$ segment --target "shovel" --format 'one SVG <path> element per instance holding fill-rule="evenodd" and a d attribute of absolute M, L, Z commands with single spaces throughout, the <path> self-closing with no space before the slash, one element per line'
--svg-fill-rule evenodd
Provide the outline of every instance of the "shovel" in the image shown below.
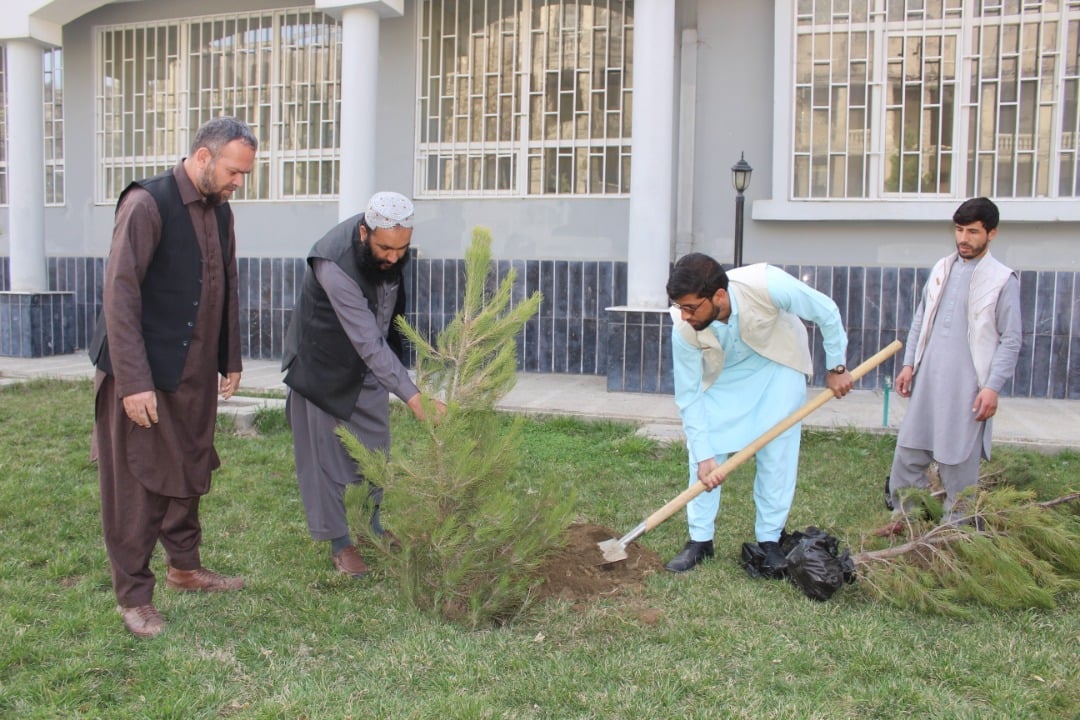
<path fill-rule="evenodd" d="M 614 538 L 598 543 L 606 563 L 618 562 L 627 559 L 626 546 L 669 518 L 707 488 L 700 480 L 653 513 L 631 531 L 619 539 Z M 755 455 L 757 451 L 834 397 L 832 389 L 826 389 L 793 413 L 779 422 L 740 451 L 732 455 L 711 473 L 710 477 L 720 474 L 726 475 Z M 856 381 L 900 350 L 902 343 L 898 340 L 893 342 L 852 370 L 851 374 Z"/>

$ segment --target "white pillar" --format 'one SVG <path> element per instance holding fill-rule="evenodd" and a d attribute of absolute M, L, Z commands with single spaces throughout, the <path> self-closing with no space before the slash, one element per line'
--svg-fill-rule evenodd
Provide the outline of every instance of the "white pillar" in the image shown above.
<path fill-rule="evenodd" d="M 339 221 L 363 211 L 370 196 L 376 192 L 375 181 L 376 130 L 375 111 L 378 100 L 378 54 L 380 17 L 374 8 L 363 6 L 353 6 L 342 9 L 342 63 L 341 96 L 340 178 Z"/>
<path fill-rule="evenodd" d="M 41 45 L 29 39 L 15 39 L 6 41 L 7 59 L 7 103 L 9 216 L 11 289 L 17 292 L 48 292 L 47 268 L 44 229 L 43 77 L 43 50 Z"/>
<path fill-rule="evenodd" d="M 671 252 L 673 225 L 673 162 L 675 23 L 675 0 L 638 0 L 635 4 L 633 65 L 634 69 L 631 188 L 629 206 L 628 280 L 627 301 L 629 306 L 643 308 L 664 307 L 668 304 L 665 291 Z"/>

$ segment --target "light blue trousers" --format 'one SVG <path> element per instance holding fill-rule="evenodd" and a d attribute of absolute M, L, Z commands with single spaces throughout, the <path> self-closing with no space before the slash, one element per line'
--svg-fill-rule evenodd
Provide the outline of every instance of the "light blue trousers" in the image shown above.
<path fill-rule="evenodd" d="M 795 492 L 801 436 L 801 422 L 783 433 L 756 453 L 756 470 L 753 493 L 756 508 L 755 533 L 757 542 L 777 541 L 786 523 Z M 702 493 L 688 503 L 687 512 L 690 539 L 699 542 L 712 540 L 715 533 L 715 520 L 719 510 L 721 491 L 719 487 L 713 490 Z M 689 486 L 697 482 L 697 463 L 691 462 L 689 466 Z M 728 458 L 728 454 L 716 455 L 716 463 L 723 463 Z"/>

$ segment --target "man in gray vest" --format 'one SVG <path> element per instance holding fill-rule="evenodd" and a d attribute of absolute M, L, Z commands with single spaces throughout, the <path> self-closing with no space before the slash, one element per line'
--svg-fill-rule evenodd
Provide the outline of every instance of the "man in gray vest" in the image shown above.
<path fill-rule="evenodd" d="M 1022 340 L 1018 279 L 1015 272 L 995 259 L 988 249 L 998 230 L 999 210 L 991 200 L 981 197 L 964 201 L 953 215 L 956 251 L 935 263 L 925 286 L 908 335 L 903 367 L 894 384 L 899 396 L 911 398 L 899 431 L 889 483 L 892 505 L 898 509 L 890 522 L 875 533 L 882 536 L 902 533 L 906 525 L 899 495 L 904 488 L 929 486 L 926 471 L 931 462 L 936 460 L 945 494 L 945 522 L 954 522 L 965 514 L 956 501 L 961 493 L 978 482 L 981 459 L 990 457 L 993 416 L 997 410 L 999 393 L 1014 371 Z"/>
<path fill-rule="evenodd" d="M 202 567 L 199 550 L 202 538 L 199 511 L 200 497 L 210 491 L 211 473 L 220 463 L 213 444 L 218 394 L 227 399 L 236 392 L 241 374 L 237 269 L 233 217 L 227 201 L 253 169 L 258 142 L 249 127 L 235 118 L 223 117 L 208 121 L 197 131 L 188 156 L 163 174 L 131 183 L 119 197 L 104 284 L 102 313 L 88 352 L 96 366 L 93 453 L 99 465 L 103 529 L 118 607 L 126 628 L 138 637 L 152 637 L 164 630 L 164 621 L 152 602 L 156 579 L 148 564 L 159 539 L 166 553 L 166 586 L 185 591 L 238 590 L 244 578 L 223 576 Z"/>
<path fill-rule="evenodd" d="M 406 296 L 402 273 L 410 248 L 414 212 L 411 200 L 395 192 L 378 192 L 370 200 L 365 211 L 338 224 L 312 247 L 297 303 L 285 340 L 282 366 L 289 389 L 286 410 L 293 437 L 298 482 L 312 539 L 330 541 L 332 563 L 339 572 L 361 578 L 368 570 L 352 540 L 345 513 L 344 496 L 347 485 L 361 480 L 357 467 L 334 432 L 343 425 L 369 449 L 389 450 L 389 392 L 399 397 L 418 418 L 423 418 L 421 395 L 402 362 L 403 344 L 393 318 L 404 313 Z M 374 505 L 371 525 L 376 534 L 384 533 L 379 519 L 380 487 L 369 487 L 369 497 Z M 441 402 L 434 401 L 439 413 L 445 408 Z"/>

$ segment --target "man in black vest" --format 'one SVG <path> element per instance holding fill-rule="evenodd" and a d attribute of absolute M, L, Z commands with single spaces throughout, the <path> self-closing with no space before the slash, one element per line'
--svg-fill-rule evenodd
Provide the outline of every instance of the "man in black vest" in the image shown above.
<path fill-rule="evenodd" d="M 227 399 L 237 390 L 241 372 L 237 270 L 233 217 L 227 201 L 253 169 L 258 142 L 249 127 L 232 117 L 208 121 L 197 131 L 188 156 L 167 172 L 130 184 L 119 197 L 104 285 L 102 313 L 88 352 L 96 367 L 93 454 L 99 465 L 103 528 L 118 608 L 127 629 L 138 637 L 152 637 L 164 630 L 164 621 L 152 602 L 156 578 L 148 565 L 158 539 L 166 551 L 167 587 L 189 591 L 237 590 L 243 586 L 243 578 L 222 576 L 201 566 L 199 500 L 210 488 L 211 472 L 220 465 L 213 443 L 218 394 Z"/>
<path fill-rule="evenodd" d="M 370 199 L 365 212 L 341 222 L 313 246 L 307 258 L 308 265 L 285 340 L 282 366 L 289 389 L 286 412 L 292 430 L 298 482 L 312 539 L 330 541 L 333 566 L 340 572 L 357 578 L 367 573 L 367 566 L 352 542 L 343 502 L 347 484 L 361 481 L 356 465 L 334 432 L 342 424 L 368 448 L 389 450 L 389 392 L 400 398 L 418 418 L 423 418 L 421 395 L 402 362 L 402 339 L 392 320 L 405 311 L 405 291 L 401 270 L 407 261 L 412 233 L 413 205 L 409 199 L 395 192 L 379 192 Z M 378 535 L 383 532 L 379 519 L 380 487 L 368 488 L 374 508 L 370 526 Z M 441 402 L 435 401 L 439 413 L 445 408 Z"/>

